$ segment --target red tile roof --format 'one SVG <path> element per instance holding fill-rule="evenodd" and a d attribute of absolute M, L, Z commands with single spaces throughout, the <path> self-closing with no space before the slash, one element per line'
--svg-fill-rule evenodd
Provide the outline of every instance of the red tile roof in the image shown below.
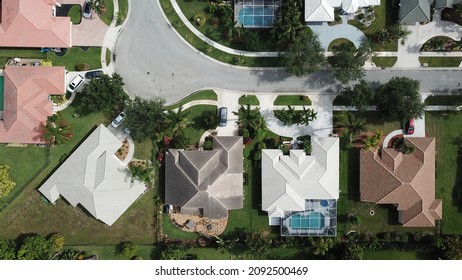
<path fill-rule="evenodd" d="M 385 148 L 378 150 L 370 150 L 366 152 L 362 151 L 360 157 L 360 192 L 362 201 L 374 202 L 378 204 L 392 204 L 396 205 L 399 212 L 399 221 L 406 227 L 431 227 L 435 226 L 435 220 L 442 220 L 442 200 L 435 198 L 435 139 L 428 137 L 426 138 L 407 138 L 407 142 L 411 144 L 415 147 L 415 151 L 411 154 L 403 154 L 391 148 Z"/>
<path fill-rule="evenodd" d="M 65 67 L 19 66 L 7 66 L 4 71 L 4 105 L 3 120 L 0 120 L 0 143 L 22 143 L 27 144 L 44 143 L 44 140 L 40 138 L 40 124 L 46 122 L 48 116 L 53 115 L 52 102 L 49 98 L 49 95 L 62 95 L 65 91 Z"/>
<path fill-rule="evenodd" d="M 0 46 L 5 47 L 61 47 L 66 48 L 71 47 L 71 23 L 69 17 L 56 17 L 52 16 L 52 7 L 57 4 L 52 0 L 3 0 L 1 4 L 2 6 L 1 10 L 0 35 Z"/>

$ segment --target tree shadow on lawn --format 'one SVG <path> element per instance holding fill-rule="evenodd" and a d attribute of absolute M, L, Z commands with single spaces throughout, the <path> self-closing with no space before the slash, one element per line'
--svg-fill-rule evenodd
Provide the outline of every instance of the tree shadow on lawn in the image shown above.
<path fill-rule="evenodd" d="M 462 160 L 462 145 L 458 144 L 461 148 L 459 148 L 458 152 L 458 156 L 456 159 L 456 166 L 457 166 L 455 179 L 455 183 L 453 187 L 452 194 L 452 206 L 456 206 L 458 212 L 462 212 Z M 457 142 L 461 140 L 461 139 L 462 138 L 458 137 L 453 141 Z"/>

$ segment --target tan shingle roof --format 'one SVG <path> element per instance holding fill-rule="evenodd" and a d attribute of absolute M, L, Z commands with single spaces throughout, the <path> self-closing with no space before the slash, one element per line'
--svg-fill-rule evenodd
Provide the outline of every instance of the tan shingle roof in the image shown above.
<path fill-rule="evenodd" d="M 364 201 L 374 202 L 378 204 L 395 204 L 399 212 L 399 219 L 404 227 L 431 227 L 435 225 L 435 220 L 442 219 L 442 201 L 439 199 L 435 199 L 435 138 L 407 138 L 407 141 L 415 147 L 414 153 L 405 155 L 390 148 L 386 148 L 379 150 L 370 150 L 366 152 L 362 151 L 360 157 L 360 184 L 361 200 Z"/>

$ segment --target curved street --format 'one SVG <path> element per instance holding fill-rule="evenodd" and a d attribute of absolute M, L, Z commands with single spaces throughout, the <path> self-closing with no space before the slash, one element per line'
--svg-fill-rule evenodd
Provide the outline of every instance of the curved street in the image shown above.
<path fill-rule="evenodd" d="M 336 82 L 328 71 L 322 71 L 302 78 L 291 77 L 282 69 L 260 69 L 231 66 L 211 59 L 195 50 L 188 44 L 174 31 L 165 17 L 157 0 L 139 0 L 130 2 L 132 15 L 118 38 L 115 49 L 115 55 L 116 59 L 115 70 L 123 76 L 126 84 L 126 88 L 131 94 L 147 98 L 155 96 L 164 97 L 168 103 L 176 101 L 199 89 L 208 88 L 220 88 L 234 91 L 262 93 L 286 93 L 303 92 L 311 94 L 337 94 L 340 85 Z M 367 80 L 372 81 L 385 82 L 394 76 L 404 76 L 421 81 L 421 92 L 442 92 L 460 87 L 460 70 L 411 68 L 375 70 L 367 70 Z"/>

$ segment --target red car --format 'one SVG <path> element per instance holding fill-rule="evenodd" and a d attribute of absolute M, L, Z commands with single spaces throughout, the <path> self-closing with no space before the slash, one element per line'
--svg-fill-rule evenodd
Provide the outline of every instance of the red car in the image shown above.
<path fill-rule="evenodd" d="M 415 125 L 414 124 L 415 121 L 414 118 L 411 118 L 408 122 L 406 128 L 406 134 L 413 134 L 414 132 Z"/>

